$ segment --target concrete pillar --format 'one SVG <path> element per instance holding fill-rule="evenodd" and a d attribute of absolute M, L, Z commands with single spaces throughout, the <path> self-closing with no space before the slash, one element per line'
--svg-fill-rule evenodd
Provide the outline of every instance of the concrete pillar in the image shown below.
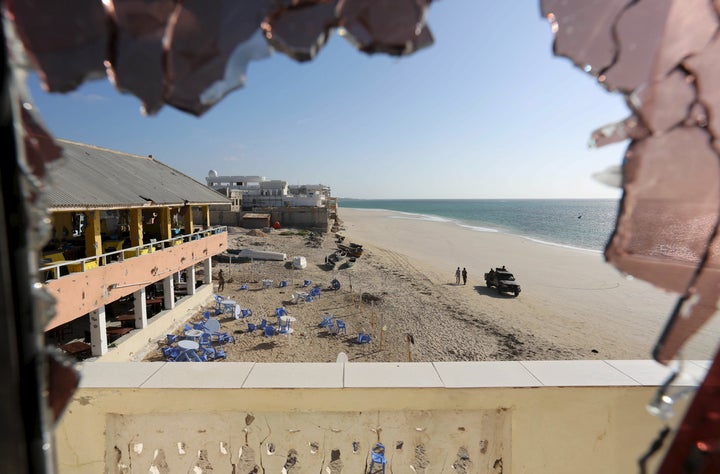
<path fill-rule="evenodd" d="M 145 328 L 147 325 L 147 315 L 146 294 L 146 290 L 144 286 L 141 289 L 133 293 L 134 299 L 135 328 Z"/>
<path fill-rule="evenodd" d="M 103 306 L 95 310 L 94 310 L 89 313 L 89 320 L 91 340 L 91 350 L 93 356 L 100 356 L 106 354 L 108 351 L 107 335 L 106 330 L 107 329 L 105 307 Z"/>
<path fill-rule="evenodd" d="M 194 231 L 194 226 L 192 210 L 192 206 L 184 206 L 184 234 L 190 234 Z"/>
<path fill-rule="evenodd" d="M 130 221 L 130 232 L 131 246 L 139 246 L 143 244 L 143 231 L 142 210 L 141 208 L 129 209 Z"/>
<path fill-rule="evenodd" d="M 100 211 L 98 210 L 84 212 L 87 218 L 86 226 L 84 230 L 85 236 L 85 246 L 86 256 L 90 257 L 102 254 L 101 226 L 100 219 Z"/>
<path fill-rule="evenodd" d="M 206 206 L 202 206 L 202 214 L 203 228 L 207 230 L 210 226 L 210 206 L 208 205 L 204 205 Z"/>
<path fill-rule="evenodd" d="M 174 294 L 174 283 L 173 279 L 174 275 L 171 275 L 163 279 L 164 306 L 164 310 L 169 310 L 173 309 L 175 305 Z"/>
<path fill-rule="evenodd" d="M 167 207 L 162 207 L 164 208 L 160 208 L 160 227 L 161 239 L 164 240 L 171 238 L 171 223 L 172 225 L 171 216 L 171 208 Z"/>
<path fill-rule="evenodd" d="M 212 274 L 212 260 L 209 258 L 203 261 L 203 263 L 204 274 L 205 274 L 204 280 L 204 284 L 212 284 L 213 279 Z"/>
<path fill-rule="evenodd" d="M 196 280 L 195 269 L 195 265 L 186 268 L 186 281 L 187 295 L 194 295 L 195 293 Z"/>

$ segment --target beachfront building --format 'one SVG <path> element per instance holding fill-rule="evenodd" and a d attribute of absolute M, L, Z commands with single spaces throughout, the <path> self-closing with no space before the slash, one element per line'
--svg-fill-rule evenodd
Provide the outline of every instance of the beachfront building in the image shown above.
<path fill-rule="evenodd" d="M 181 297 L 192 297 L 204 286 L 211 287 L 211 257 L 227 248 L 227 234 L 224 228 L 210 226 L 209 206 L 230 206 L 227 198 L 150 156 L 140 156 L 64 140 L 56 140 L 62 149 L 62 158 L 49 170 L 48 210 L 50 214 L 51 239 L 43 248 L 40 264 L 40 276 L 48 292 L 55 297 L 55 315 L 45 326 L 47 340 L 73 354 L 85 352 L 98 356 L 108 352 L 108 341 L 148 327 L 148 318 L 173 309 Z M 201 215 L 200 220 L 193 217 L 194 211 Z"/>
<path fill-rule="evenodd" d="M 287 181 L 266 178 L 262 176 L 220 175 L 214 170 L 210 170 L 206 179 L 207 186 L 225 195 L 232 203 L 231 210 L 211 208 L 211 222 L 220 224 L 248 226 L 244 221 L 246 213 L 261 214 L 270 214 L 272 223 L 277 222 L 284 226 L 291 226 L 311 228 L 326 231 L 330 220 L 336 217 L 337 199 L 331 196 L 331 187 L 319 184 L 289 185 Z"/>

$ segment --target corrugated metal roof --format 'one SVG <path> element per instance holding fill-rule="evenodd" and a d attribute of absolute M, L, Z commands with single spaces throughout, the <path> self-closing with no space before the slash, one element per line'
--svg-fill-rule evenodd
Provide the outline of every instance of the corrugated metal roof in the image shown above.
<path fill-rule="evenodd" d="M 227 198 L 186 175 L 154 159 L 60 139 L 55 139 L 63 151 L 63 157 L 51 166 L 49 172 L 50 176 L 48 198 L 48 209 L 61 208 L 94 208 L 154 206 L 169 206 L 224 204 L 231 203 Z"/>

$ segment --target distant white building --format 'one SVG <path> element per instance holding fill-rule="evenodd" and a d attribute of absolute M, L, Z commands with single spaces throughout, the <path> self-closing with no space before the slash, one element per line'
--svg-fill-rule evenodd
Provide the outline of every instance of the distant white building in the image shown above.
<path fill-rule="evenodd" d="M 206 178 L 207 186 L 225 195 L 232 200 L 232 210 L 236 211 L 243 210 L 251 210 L 257 208 L 298 207 L 326 207 L 331 196 L 331 188 L 322 184 L 312 185 L 288 185 L 288 181 L 280 180 L 269 180 L 261 176 L 251 176 L 231 175 L 221 176 L 214 170 L 210 170 Z"/>

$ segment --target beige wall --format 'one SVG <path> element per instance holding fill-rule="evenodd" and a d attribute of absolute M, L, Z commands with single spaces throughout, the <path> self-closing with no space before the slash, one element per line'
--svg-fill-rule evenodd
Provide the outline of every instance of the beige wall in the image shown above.
<path fill-rule="evenodd" d="M 217 472 L 250 472 L 255 464 L 261 467 L 260 472 L 281 472 L 289 456 L 296 456 L 296 473 L 341 473 L 365 473 L 369 449 L 379 440 L 387 446 L 388 472 L 438 473 L 442 472 L 590 474 L 635 473 L 637 462 L 661 428 L 661 423 L 644 409 L 657 388 L 649 386 L 517 387 L 482 387 L 450 388 L 447 382 L 438 387 L 424 379 L 407 384 L 400 378 L 364 385 L 352 375 L 361 364 L 142 363 L 86 364 L 84 381 L 55 431 L 60 473 L 139 472 L 193 472 L 194 465 Z M 434 366 L 441 379 L 447 379 L 447 371 L 459 367 L 446 363 Z M 483 365 L 463 365 L 465 371 L 483 370 Z M 342 381 L 339 388 L 329 386 L 338 375 Z M 366 364 L 382 370 L 394 368 L 380 364 Z M 291 386 L 294 373 L 304 382 Z M 402 365 L 404 371 L 427 364 Z M 353 452 L 353 442 L 359 443 L 357 452 Z M 267 375 L 268 382 L 257 382 Z"/>

